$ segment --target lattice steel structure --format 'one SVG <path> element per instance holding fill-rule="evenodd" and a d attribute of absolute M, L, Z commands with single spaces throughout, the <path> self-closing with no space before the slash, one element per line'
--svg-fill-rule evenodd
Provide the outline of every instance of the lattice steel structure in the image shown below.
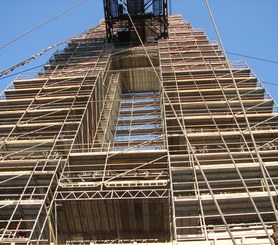
<path fill-rule="evenodd" d="M 248 66 L 244 62 L 229 62 L 217 44 L 209 41 L 202 29 L 194 29 L 179 16 L 169 16 L 169 39 L 147 40 L 143 46 L 137 42 L 106 42 L 106 26 L 104 21 L 78 39 L 73 40 L 62 52 L 57 52 L 37 75 L 21 74 L 2 94 L 0 102 L 0 239 L 0 243 L 43 244 L 49 243 L 60 244 L 147 243 L 210 244 L 273 244 L 271 225 L 277 225 L 277 183 L 278 173 L 277 136 L 277 106 Z"/>
<path fill-rule="evenodd" d="M 134 41 L 138 41 L 138 37 L 137 32 L 139 33 L 140 37 L 143 41 L 149 40 L 154 38 L 168 37 L 168 22 L 167 18 L 168 14 L 168 0 L 103 0 L 104 6 L 105 21 L 106 25 L 106 30 L 107 40 L 115 42 L 119 41 L 123 42 Z"/>

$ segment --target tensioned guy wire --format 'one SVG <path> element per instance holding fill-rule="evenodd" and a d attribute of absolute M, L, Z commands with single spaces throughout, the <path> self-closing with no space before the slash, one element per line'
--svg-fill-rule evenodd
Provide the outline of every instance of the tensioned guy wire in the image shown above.
<path fill-rule="evenodd" d="M 37 57 L 42 55 L 48 51 L 56 47 L 60 46 L 69 42 L 78 37 L 83 35 L 86 31 L 71 37 L 61 42 L 50 46 L 45 49 L 44 49 L 40 52 L 35 54 L 24 60 L 2 71 L 0 71 L 0 77 L 4 75 L 6 75 L 15 69 L 24 65 Z"/>
<path fill-rule="evenodd" d="M 6 43 L 1 46 L 0 45 L 0 49 L 1 49 L 7 46 L 23 37 L 37 29 L 44 25 L 61 16 L 74 9 L 80 5 L 87 1 L 88 0 L 83 0 L 81 1 L 75 5 L 56 15 L 47 20 L 36 26 L 27 31 L 15 38 Z"/>
<path fill-rule="evenodd" d="M 244 54 L 237 53 L 233 52 L 230 52 L 226 51 L 227 55 L 228 54 L 239 56 L 248 58 L 256 60 L 258 60 L 271 63 L 278 64 L 278 61 L 276 61 L 268 59 L 257 57 Z"/>
<path fill-rule="evenodd" d="M 278 221 L 278 217 L 275 204 L 273 198 L 271 194 L 271 192 L 267 179 L 263 161 L 258 150 L 257 144 L 252 131 L 249 120 L 244 107 L 241 96 L 238 90 L 237 84 L 235 80 L 231 65 L 227 62 L 230 72 L 237 95 L 247 126 L 247 130 L 248 130 L 255 150 L 254 150 L 259 163 L 262 175 L 262 177 L 266 182 L 266 188 L 270 201 L 273 211 L 274 216 L 276 220 L 277 221 Z M 205 0 L 206 5 L 217 36 L 219 43 L 223 53 L 224 57 L 228 60 L 222 40 L 212 12 L 208 0 Z M 273 241 L 270 235 L 266 229 L 265 231 L 270 243 L 274 245 Z M 263 222 L 263 220 L 261 220 L 262 225 L 265 226 Z M 253 202 L 251 198 L 250 197 L 250 201 Z"/>

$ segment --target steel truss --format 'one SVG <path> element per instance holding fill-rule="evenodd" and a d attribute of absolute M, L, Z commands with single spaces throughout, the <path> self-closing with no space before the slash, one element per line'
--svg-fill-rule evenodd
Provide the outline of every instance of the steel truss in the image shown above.
<path fill-rule="evenodd" d="M 132 15 L 137 29 L 140 33 L 141 38 L 144 40 L 156 38 L 168 38 L 168 5 L 167 0 L 103 0 L 104 5 L 104 9 L 106 28 L 106 36 L 108 41 L 119 41 L 121 42 L 138 41 L 138 38 L 132 25 L 128 17 L 128 13 Z"/>

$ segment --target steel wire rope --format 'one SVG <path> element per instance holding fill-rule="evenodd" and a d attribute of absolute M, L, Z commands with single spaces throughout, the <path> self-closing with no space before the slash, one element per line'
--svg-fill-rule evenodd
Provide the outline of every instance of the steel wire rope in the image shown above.
<path fill-rule="evenodd" d="M 67 13 L 79 6 L 87 1 L 88 0 L 81 0 L 81 1 L 62 12 L 50 18 L 36 26 L 27 31 L 13 39 L 9 41 L 1 46 L 0 45 L 0 49 L 1 49 L 7 46 L 23 37 L 39 28 L 44 25 L 50 22 Z"/>
<path fill-rule="evenodd" d="M 1 77 L 4 75 L 6 75 L 17 68 L 23 66 L 31 61 L 31 60 L 36 59 L 36 57 L 40 56 L 44 54 L 50 50 L 56 47 L 60 46 L 69 42 L 87 33 L 89 31 L 85 31 L 81 33 L 71 37 L 65 40 L 58 43 L 52 45 L 31 56 L 24 60 L 4 70 L 0 71 L 0 75 L 0 80 L 5 79 Z M 31 70 L 44 65 L 41 65 L 36 67 L 28 69 L 26 71 Z M 12 76 L 23 72 L 18 72 L 20 73 L 12 74 L 11 76 Z M 96 27 L 92 29 L 92 30 L 96 29 Z M 10 76 L 7 76 L 6 78 Z"/>
<path fill-rule="evenodd" d="M 205 173 L 201 167 L 201 166 L 197 157 L 196 156 L 192 146 L 190 142 L 189 141 L 186 130 L 184 125 L 183 124 L 184 128 L 182 128 L 185 137 L 187 141 L 187 146 L 189 150 L 192 154 L 194 156 L 190 157 L 193 159 L 190 161 L 194 161 L 195 160 L 202 175 L 205 181 L 210 193 L 212 197 L 216 207 L 227 230 L 234 244 L 235 244 L 235 240 L 226 221 L 226 219 L 223 214 L 221 209 L 214 195 L 213 190 L 210 185 L 210 184 L 207 179 Z M 177 50 L 178 48 L 176 41 L 175 43 Z M 204 62 L 205 64 L 205 62 L 202 56 L 203 63 Z M 181 127 L 181 123 L 179 122 L 180 127 Z M 196 47 L 198 47 L 198 46 L 196 42 Z M 199 198 L 201 198 L 199 192 Z M 170 103 L 171 103 L 169 99 L 168 99 Z M 186 61 L 185 59 L 182 60 Z M 174 113 L 175 115 L 175 112 Z"/>
<path fill-rule="evenodd" d="M 234 245 L 235 244 L 236 244 L 235 238 L 233 236 L 225 218 L 212 190 L 210 185 L 204 172 L 202 169 L 198 159 L 195 154 L 192 147 L 191 143 L 190 143 L 188 138 L 186 129 L 183 126 L 174 108 L 168 95 L 163 87 L 163 84 L 161 79 L 158 73 L 155 68 L 153 63 L 143 42 L 132 19 L 128 11 L 127 10 L 127 14 L 139 40 L 149 60 L 151 65 L 154 70 L 157 77 L 162 87 L 162 90 L 165 94 L 166 98 L 169 102 L 171 108 L 183 133 L 185 138 L 188 143 L 189 150 L 193 153 L 194 160 L 195 160 L 206 183 L 208 187 L 210 193 L 217 209 L 226 228 L 231 239 Z M 121 1 L 126 7 L 126 4 L 121 0 Z"/>
<path fill-rule="evenodd" d="M 251 130 L 251 128 L 242 100 L 238 90 L 237 87 L 230 63 L 228 63 L 227 62 L 230 73 L 231 74 L 235 89 L 236 89 L 237 95 L 238 98 L 247 124 L 248 130 L 250 134 L 255 150 L 255 152 L 259 161 L 264 179 L 266 180 L 267 189 L 274 212 L 277 222 L 278 220 L 274 202 L 270 194 L 271 194 L 269 188 L 268 183 L 266 178 L 262 160 L 258 152 L 255 140 Z M 208 0 L 205 0 L 208 11 L 214 27 L 216 33 L 222 50 L 224 56 L 228 61 L 225 49 L 217 26 L 212 12 L 209 4 Z"/>
<path fill-rule="evenodd" d="M 268 234 L 268 233 L 267 229 L 259 212 L 258 208 L 255 203 L 252 196 L 249 191 L 248 187 L 238 167 L 230 149 L 228 145 L 229 143 L 226 142 L 222 134 L 221 135 L 221 131 L 216 122 L 211 111 L 211 110 L 205 102 L 204 96 L 203 95 L 200 89 L 195 81 L 194 82 L 196 87 L 202 100 L 204 103 L 206 108 L 209 113 L 210 117 L 212 120 L 223 143 L 233 163 L 234 167 L 236 170 L 244 187 L 249 198 L 255 210 L 255 211 L 259 218 L 266 233 Z M 243 136 L 243 139 L 248 149 L 249 149 L 248 145 L 245 138 Z M 228 102 L 228 106 L 232 113 L 232 110 Z M 239 127 L 238 130 L 239 128 L 241 135 L 242 133 Z M 235 123 L 239 126 L 237 122 Z M 228 101 L 227 98 L 226 99 L 226 101 Z M 226 97 L 225 95 L 223 96 Z M 252 158 L 253 160 L 253 155 Z"/>
<path fill-rule="evenodd" d="M 37 68 L 43 67 L 45 64 L 40 64 L 42 65 L 35 66 L 25 70 L 11 74 L 7 76 L 3 77 L 2 78 L 0 74 L 0 80 L 3 80 L 8 78 L 11 77 L 18 75 L 25 72 L 33 70 Z"/>
<path fill-rule="evenodd" d="M 256 212 L 261 222 L 266 233 L 268 234 L 268 232 L 262 218 L 254 201 L 252 196 L 251 195 L 243 177 L 242 176 L 240 171 L 236 164 L 230 151 L 228 147 L 227 148 L 227 144 L 224 140 L 223 135 L 222 137 L 219 129 L 216 123 L 214 118 L 212 116 L 212 120 L 213 120 L 215 125 L 218 130 L 220 136 L 231 157 L 235 168 L 240 177 L 241 180 L 245 188 L 253 206 L 254 206 Z M 248 145 L 237 121 L 235 116 L 233 116 L 234 118 L 240 133 L 247 147 L 249 152 L 250 152 Z M 265 170 L 275 191 L 277 195 L 277 190 L 271 178 L 269 173 L 266 168 L 265 166 L 264 168 Z M 221 87 L 218 79 L 216 79 L 221 89 L 223 94 L 226 99 L 226 101 L 228 101 L 227 99 L 224 92 L 222 87 Z M 230 107 L 229 102 L 228 102 L 228 106 L 231 112 L 232 112 L 232 108 Z M 250 154 L 253 161 L 255 164 L 255 160 L 254 157 Z M 211 65 L 211 69 L 212 69 L 215 76 L 216 78 L 216 76 L 215 72 Z M 196 82 L 194 82 L 196 85 L 197 86 Z M 200 93 L 201 97 L 203 96 Z M 210 109 L 207 106 L 208 110 Z M 272 140 L 273 141 L 277 139 Z M 271 238 L 269 237 L 268 237 L 269 239 Z"/>
<path fill-rule="evenodd" d="M 1 76 L 6 75 L 15 69 L 28 63 L 33 59 L 34 59 L 38 56 L 40 56 L 46 52 L 56 47 L 66 43 L 77 37 L 86 33 L 86 31 L 78 35 L 72 37 L 66 40 L 48 47 L 49 48 L 45 49 L 38 53 L 10 67 L 0 72 L 0 80 L 2 80 L 19 74 L 24 72 L 38 68 L 44 66 L 44 64 L 33 67 L 29 69 L 24 70 L 20 72 L 14 73 L 8 76 L 1 78 Z M 278 62 L 270 60 L 268 60 L 252 56 L 248 56 L 237 53 L 225 52 L 227 53 L 236 55 L 246 57 L 253 59 L 259 60 L 267 62 L 276 63 L 278 64 Z M 261 81 L 264 84 L 269 84 L 274 86 L 278 86 L 278 82 L 276 83 Z"/>
<path fill-rule="evenodd" d="M 274 86 L 278 86 L 278 82 L 276 83 L 269 82 L 261 81 L 263 84 L 268 84 Z"/>
<path fill-rule="evenodd" d="M 258 60 L 271 63 L 278 64 L 278 61 L 267 59 L 253 56 L 249 55 L 243 54 L 232 52 L 226 51 L 227 54 L 231 54 L 232 55 L 244 57 L 256 60 Z"/>
<path fill-rule="evenodd" d="M 265 181 L 267 191 L 276 221 L 278 222 L 277 211 L 275 205 L 269 186 L 265 171 L 264 164 L 260 155 L 258 151 L 255 139 L 253 135 L 249 120 L 246 113 L 245 108 L 242 101 L 241 96 L 237 88 L 238 88 L 234 77 L 231 65 L 227 63 L 237 94 L 239 101 L 245 120 L 247 124 L 248 131 L 249 131 L 252 142 L 254 146 L 256 156 L 257 156 L 263 177 Z M 221 48 L 223 52 L 224 57 L 227 59 L 227 54 L 226 54 L 222 40 L 212 12 L 209 4 L 208 0 L 205 0 L 206 5 L 211 19 L 218 39 Z M 272 240 L 270 235 L 267 232 L 266 236 L 267 235 L 271 244 L 274 244 L 273 240 Z"/>
<path fill-rule="evenodd" d="M 192 73 L 189 71 L 191 78 L 192 79 L 193 79 L 195 86 L 197 89 L 208 111 L 220 136 L 224 144 L 226 149 L 232 160 L 235 168 L 238 173 L 241 180 L 252 203 L 257 214 L 263 226 L 265 231 L 267 232 L 267 230 L 263 222 L 262 218 L 254 201 L 253 202 L 253 198 L 250 194 L 247 186 L 244 179 L 243 178 L 238 167 L 237 166 L 233 157 L 231 153 L 227 143 L 225 142 L 224 138 L 221 134 L 220 130 L 215 120 L 212 115 L 211 111 L 207 105 L 206 106 L 205 100 L 201 92 L 201 91 L 193 77 Z M 219 82 L 217 78 L 218 85 L 222 91 L 224 98 L 225 96 L 226 101 L 228 101 L 226 97 L 222 87 L 221 87 Z M 240 127 L 238 123 L 235 118 L 235 121 L 242 135 L 242 133 Z M 231 112 L 233 111 L 228 102 L 228 106 Z M 210 64 L 211 69 L 212 69 L 214 74 L 215 74 L 214 70 Z M 179 49 L 178 46 L 176 44 L 176 49 L 180 50 Z M 244 141 L 245 143 L 246 141 L 244 137 L 244 136 L 242 136 Z M 184 60 L 185 59 L 181 56 L 182 59 Z M 248 145 L 246 144 L 248 148 L 249 149 Z M 274 185 L 275 191 L 276 189 Z"/>

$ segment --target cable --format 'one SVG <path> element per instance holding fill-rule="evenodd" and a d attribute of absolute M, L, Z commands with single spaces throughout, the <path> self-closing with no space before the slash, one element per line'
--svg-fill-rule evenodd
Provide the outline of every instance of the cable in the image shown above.
<path fill-rule="evenodd" d="M 15 76 L 21 73 L 36 69 L 37 68 L 42 67 L 45 65 L 44 64 L 40 65 L 24 70 L 19 72 L 17 72 L 12 74 L 1 78 L 0 76 L 0 80 L 3 80 L 7 78 Z"/>
<path fill-rule="evenodd" d="M 15 38 L 1 46 L 0 45 L 0 49 L 1 49 L 16 41 L 21 38 L 28 34 L 44 25 L 61 16 L 65 14 L 75 8 L 87 1 L 88 0 L 81 0 L 80 2 L 75 5 L 74 5 L 66 10 L 47 20 L 38 25 L 27 31 Z"/>
<path fill-rule="evenodd" d="M 242 54 L 231 52 L 226 52 L 226 53 L 238 56 L 249 58 L 262 61 L 271 63 L 278 64 L 278 61 L 271 60 L 262 58 L 260 58 L 248 55 Z"/>
<path fill-rule="evenodd" d="M 183 125 L 178 117 L 178 116 L 174 107 L 173 106 L 169 96 L 168 95 L 163 85 L 163 82 L 156 69 L 143 42 L 133 21 L 128 11 L 127 10 L 127 14 L 131 23 L 140 42 L 144 50 L 153 69 L 156 75 L 161 86 L 162 91 L 168 101 L 173 112 L 182 131 L 184 135 L 186 141 L 191 152 L 193 152 L 193 147 L 192 146 L 188 138 L 187 134 L 187 130 Z M 203 178 L 204 178 L 208 187 L 210 193 L 213 199 L 217 209 L 228 232 L 234 244 L 236 244 L 236 243 L 228 225 L 221 209 L 217 201 L 209 183 L 208 184 L 207 178 L 199 162 L 199 160 L 194 153 L 193 154 L 194 160 L 198 166 Z M 120 1 L 125 5 L 126 5 L 123 1 L 123 0 Z M 176 238 L 177 233 L 173 236 Z"/>
<path fill-rule="evenodd" d="M 173 9 L 172 0 L 169 0 L 169 5 L 170 15 L 172 15 Z"/>
<path fill-rule="evenodd" d="M 278 216 L 276 212 L 276 208 L 267 179 L 266 175 L 266 171 L 264 167 L 264 163 L 258 151 L 257 145 L 251 128 L 249 120 L 246 113 L 245 108 L 242 101 L 241 96 L 238 89 L 237 84 L 235 80 L 231 65 L 230 66 L 229 62 L 227 63 L 233 82 L 234 88 L 235 88 L 242 112 L 244 116 L 250 136 L 252 142 L 254 147 L 254 151 L 258 160 L 262 175 L 262 177 L 266 183 L 266 188 L 270 201 L 273 211 L 274 216 L 276 221 L 278 220 Z M 222 40 L 212 12 L 208 0 L 205 0 L 206 5 L 212 22 L 221 48 L 223 52 L 223 54 L 226 60 L 228 60 Z M 261 223 L 271 244 L 274 245 L 273 241 L 260 214 L 256 205 L 252 197 L 248 191 L 247 194 L 249 196 L 249 200 L 251 201 L 253 206 L 257 213 Z M 235 240 L 233 243 L 236 244 Z"/>
<path fill-rule="evenodd" d="M 9 73 L 15 69 L 24 65 L 39 56 L 40 56 L 50 50 L 54 48 L 55 47 L 59 46 L 69 41 L 69 39 L 66 40 L 57 44 L 52 45 L 38 53 L 14 65 L 13 66 L 6 69 L 0 72 L 0 77 Z"/>
<path fill-rule="evenodd" d="M 267 84 L 275 86 L 278 86 L 278 83 L 273 83 L 269 82 L 261 81 L 263 84 Z"/>
<path fill-rule="evenodd" d="M 40 52 L 35 54 L 28 58 L 0 72 L 0 77 L 9 73 L 15 69 L 24 65 L 37 57 L 42 55 L 48 51 L 63 44 L 68 43 L 68 42 L 73 40 L 73 39 L 77 38 L 87 32 L 88 31 L 86 31 L 74 36 L 69 38 L 61 42 L 48 47 L 49 48 L 44 49 Z"/>

